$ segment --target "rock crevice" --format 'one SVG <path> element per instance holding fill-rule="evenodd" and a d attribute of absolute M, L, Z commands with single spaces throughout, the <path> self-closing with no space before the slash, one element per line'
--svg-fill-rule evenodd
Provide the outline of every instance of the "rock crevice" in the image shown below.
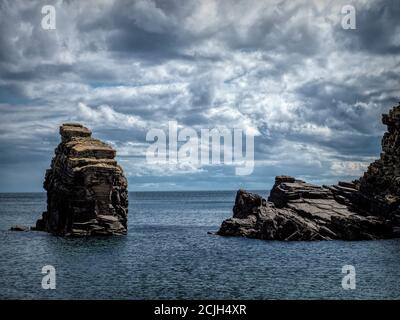
<path fill-rule="evenodd" d="M 127 230 L 128 197 L 127 182 L 122 169 L 115 160 L 116 152 L 111 146 L 99 140 L 92 138 L 90 130 L 80 124 L 68 123 L 60 127 L 61 142 L 55 150 L 55 155 L 51 163 L 51 167 L 46 172 L 44 184 L 44 188 L 47 192 L 47 210 L 36 223 L 36 229 L 46 231 L 56 235 L 69 236 L 104 235 L 119 235 L 126 234 Z"/>

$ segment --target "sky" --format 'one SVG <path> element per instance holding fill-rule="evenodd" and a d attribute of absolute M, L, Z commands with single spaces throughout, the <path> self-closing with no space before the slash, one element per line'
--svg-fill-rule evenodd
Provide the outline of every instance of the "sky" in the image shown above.
<path fill-rule="evenodd" d="M 117 151 L 117 158 L 127 177 L 130 191 L 187 190 L 233 190 L 241 188 L 252 190 L 266 190 L 270 188 L 276 175 L 287 174 L 318 184 L 332 184 L 339 180 L 351 180 L 360 176 L 370 162 L 379 156 L 381 139 L 385 130 L 380 117 L 400 100 L 400 0 L 374 1 L 309 1 L 212 0 L 64 1 L 13 1 L 0 0 L 0 192 L 42 191 L 44 176 L 60 138 L 58 129 L 63 122 L 79 122 L 90 128 L 94 136 L 111 144 Z M 251 175 L 237 176 L 233 166 L 220 164 L 195 166 L 161 165 L 148 162 L 145 155 L 150 142 L 146 141 L 146 134 L 153 128 L 166 128 L 169 121 L 176 121 L 180 128 L 242 128 L 254 131 L 254 169 Z M 56 13 L 55 30 L 47 30 L 42 27 L 43 5 L 53 5 Z M 351 4 L 355 9 L 356 29 L 344 29 L 342 7 Z"/>

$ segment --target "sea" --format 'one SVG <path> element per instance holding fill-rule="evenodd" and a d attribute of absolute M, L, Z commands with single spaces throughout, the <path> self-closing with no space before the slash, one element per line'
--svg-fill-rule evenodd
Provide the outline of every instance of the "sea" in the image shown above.
<path fill-rule="evenodd" d="M 46 195 L 42 193 L 0 193 L 0 299 L 233 299 L 400 299 L 400 240 L 288 242 L 259 240 L 236 237 L 223 237 L 207 233 L 217 231 L 222 221 L 232 216 L 232 208 L 235 198 L 235 191 L 172 192 L 129 192 L 129 202 L 128 235 L 116 237 L 82 238 L 63 238 L 36 231 L 21 232 L 9 231 L 10 227 L 17 224 L 33 226 L 46 206 Z M 53 266 L 55 271 L 55 289 L 44 289 L 41 282 L 45 276 L 42 272 L 44 266 Z M 267 192 L 259 191 L 264 196 Z M 349 289 L 350 280 L 353 285 Z"/>

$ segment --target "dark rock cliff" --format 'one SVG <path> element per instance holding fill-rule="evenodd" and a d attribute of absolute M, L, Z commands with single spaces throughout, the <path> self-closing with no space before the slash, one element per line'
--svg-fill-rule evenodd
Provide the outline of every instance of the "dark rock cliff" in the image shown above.
<path fill-rule="evenodd" d="M 127 182 L 122 169 L 115 160 L 116 151 L 110 146 L 98 140 L 91 137 L 91 131 L 79 124 L 64 124 L 59 128 L 62 140 L 56 149 L 50 168 L 46 171 L 44 187 L 47 192 L 47 210 L 36 223 L 36 229 L 46 231 L 56 235 L 69 236 L 108 235 L 119 235 L 126 234 L 127 230 L 128 197 Z"/>
<path fill-rule="evenodd" d="M 382 122 L 389 127 L 382 140 L 382 152 L 380 158 L 371 164 L 368 169 L 360 179 L 352 182 L 341 182 L 333 186 L 318 186 L 287 176 L 278 176 L 267 200 L 258 195 L 241 190 L 237 192 L 233 213 L 233 217 L 224 221 L 217 234 L 227 236 L 241 236 L 253 238 L 275 240 L 328 240 L 332 239 L 353 240 L 362 240 L 400 237 L 400 105 L 393 108 L 388 114 L 383 114 Z"/>

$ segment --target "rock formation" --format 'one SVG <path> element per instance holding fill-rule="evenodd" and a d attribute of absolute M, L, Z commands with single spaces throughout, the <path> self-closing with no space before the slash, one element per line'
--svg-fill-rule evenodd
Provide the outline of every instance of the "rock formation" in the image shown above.
<path fill-rule="evenodd" d="M 10 229 L 10 231 L 28 231 L 31 229 L 27 226 L 17 225 L 13 226 Z"/>
<path fill-rule="evenodd" d="M 111 146 L 91 137 L 91 131 L 82 125 L 69 123 L 61 125 L 60 132 L 62 140 L 56 149 L 50 168 L 46 172 L 44 184 L 44 188 L 47 192 L 47 211 L 43 213 L 42 218 L 37 221 L 35 229 L 49 232 L 56 235 L 67 236 L 112 235 L 119 235 L 126 234 L 127 230 L 128 197 L 127 188 L 127 181 L 121 168 L 114 159 L 116 152 Z"/>
<path fill-rule="evenodd" d="M 382 140 L 382 151 L 380 159 L 372 163 L 361 178 L 352 182 L 341 182 L 333 186 L 318 186 L 287 176 L 278 176 L 267 200 L 258 195 L 241 190 L 237 192 L 233 213 L 233 217 L 224 221 L 217 234 L 227 236 L 241 236 L 253 238 L 275 240 L 328 240 L 332 239 L 353 240 L 362 240 L 400 237 L 400 105 L 393 108 L 388 114 L 383 114 L 382 122 L 389 127 Z"/>

